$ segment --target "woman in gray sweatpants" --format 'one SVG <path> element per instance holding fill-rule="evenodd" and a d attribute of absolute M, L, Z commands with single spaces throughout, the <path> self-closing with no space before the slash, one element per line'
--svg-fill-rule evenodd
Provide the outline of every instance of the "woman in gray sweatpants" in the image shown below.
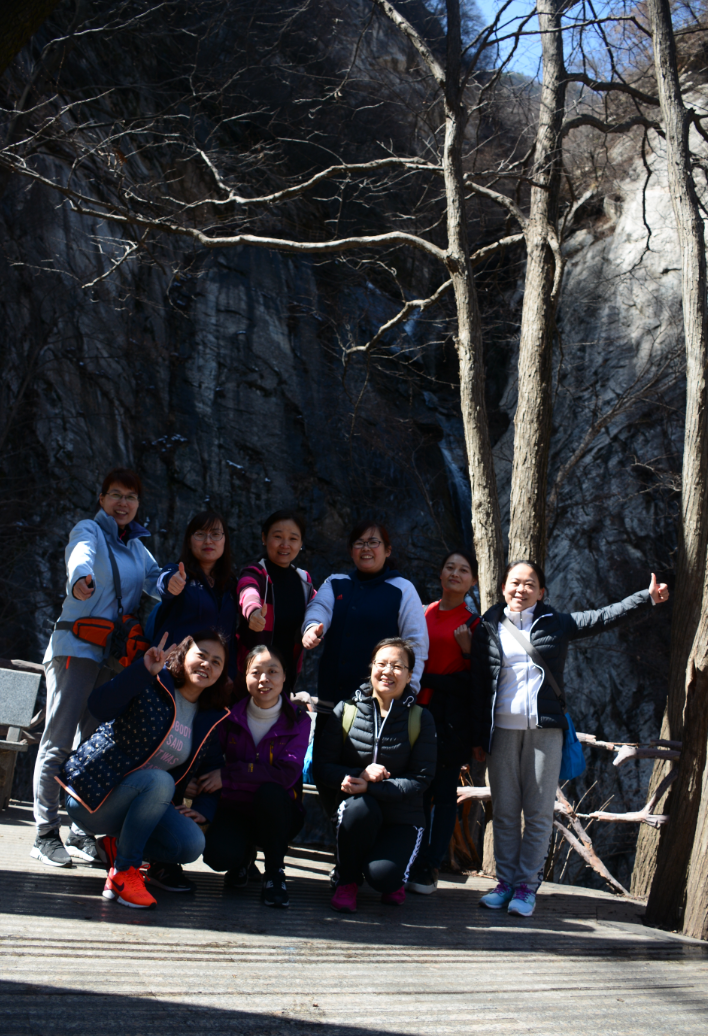
<path fill-rule="evenodd" d="M 507 566 L 502 585 L 503 600 L 488 610 L 475 630 L 471 657 L 475 758 L 482 761 L 488 752 L 488 771 L 493 807 L 494 847 L 498 885 L 480 900 L 481 905 L 525 917 L 533 915 L 552 829 L 554 802 L 560 772 L 564 733 L 568 726 L 565 714 L 565 701 L 557 695 L 546 675 L 550 673 L 559 689 L 563 692 L 563 671 L 570 641 L 599 633 L 645 615 L 653 605 L 668 600 L 668 589 L 652 575 L 649 588 L 602 609 L 562 614 L 545 602 L 545 574 L 533 561 L 522 560 Z M 524 640 L 541 656 L 546 670 L 534 662 L 523 646 Z"/>

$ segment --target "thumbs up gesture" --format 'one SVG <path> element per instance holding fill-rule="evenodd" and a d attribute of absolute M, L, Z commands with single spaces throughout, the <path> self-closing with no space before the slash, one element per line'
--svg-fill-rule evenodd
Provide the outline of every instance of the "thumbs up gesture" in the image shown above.
<path fill-rule="evenodd" d="M 668 600 L 669 595 L 668 586 L 664 583 L 657 584 L 655 573 L 651 573 L 651 579 L 649 587 L 649 592 L 654 604 L 662 603 Z"/>
<path fill-rule="evenodd" d="M 93 574 L 89 573 L 88 575 L 76 581 L 73 586 L 72 593 L 75 598 L 82 601 L 86 600 L 92 596 L 95 590 L 95 585 L 93 581 Z"/>
<path fill-rule="evenodd" d="M 263 603 L 260 608 L 254 610 L 251 614 L 248 621 L 249 628 L 257 632 L 261 632 L 265 627 L 266 623 L 267 609 L 268 607 L 266 603 Z"/>
<path fill-rule="evenodd" d="M 168 592 L 174 596 L 179 595 L 183 590 L 186 584 L 186 574 L 184 565 L 181 561 L 178 566 L 178 571 L 170 579 L 167 586 Z"/>
<path fill-rule="evenodd" d="M 324 627 L 322 623 L 311 626 L 306 630 L 302 640 L 303 647 L 308 650 L 313 649 L 319 645 L 324 634 Z"/>

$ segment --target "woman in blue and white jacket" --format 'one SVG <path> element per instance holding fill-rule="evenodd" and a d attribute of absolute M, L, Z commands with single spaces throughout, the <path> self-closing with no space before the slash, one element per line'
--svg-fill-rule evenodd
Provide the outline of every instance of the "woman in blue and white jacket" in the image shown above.
<path fill-rule="evenodd" d="M 410 642 L 415 654 L 415 664 L 410 683 L 411 689 L 417 694 L 428 651 L 428 634 L 422 602 L 413 584 L 388 563 L 392 549 L 389 535 L 385 527 L 372 521 L 363 521 L 354 527 L 348 539 L 348 549 L 355 567 L 354 572 L 330 575 L 307 606 L 302 628 L 304 648 L 313 650 L 324 638 L 325 646 L 320 663 L 318 678 L 318 693 L 320 700 L 334 705 L 353 696 L 356 690 L 368 679 L 371 654 L 377 643 L 384 638 L 399 637 Z"/>
<path fill-rule="evenodd" d="M 34 813 L 38 833 L 30 855 L 50 866 L 71 866 L 71 856 L 89 863 L 97 860 L 95 841 L 73 824 L 65 849 L 60 837 L 59 805 L 61 789 L 55 778 L 72 749 L 77 728 L 83 741 L 94 732 L 98 723 L 88 710 L 87 701 L 94 688 L 114 675 L 106 665 L 108 649 L 74 635 L 72 628 L 76 620 L 92 617 L 117 621 L 118 605 L 108 543 L 120 575 L 123 613 L 129 614 L 137 611 L 143 591 L 156 598 L 160 567 L 142 542 L 150 533 L 135 521 L 142 490 L 140 476 L 128 469 L 113 469 L 104 479 L 99 499 L 100 507 L 94 518 L 81 521 L 72 529 L 65 553 L 67 578 L 65 602 L 44 656 L 47 686 L 46 720 L 34 771 Z"/>

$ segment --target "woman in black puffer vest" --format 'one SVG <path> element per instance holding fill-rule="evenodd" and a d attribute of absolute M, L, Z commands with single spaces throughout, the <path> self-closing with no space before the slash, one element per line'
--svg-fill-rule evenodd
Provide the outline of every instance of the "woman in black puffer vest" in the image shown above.
<path fill-rule="evenodd" d="M 338 884 L 332 899 L 333 908 L 343 912 L 355 912 L 358 886 L 365 880 L 382 895 L 382 902 L 399 906 L 405 899 L 404 884 L 420 846 L 425 825 L 423 795 L 434 775 L 436 763 L 436 728 L 430 713 L 415 704 L 415 697 L 409 686 L 416 659 L 411 644 L 400 638 L 386 638 L 377 645 L 371 657 L 371 680 L 356 692 L 353 702 L 338 703 L 317 746 L 313 767 L 317 783 L 337 790 L 339 801 L 336 818 Z"/>

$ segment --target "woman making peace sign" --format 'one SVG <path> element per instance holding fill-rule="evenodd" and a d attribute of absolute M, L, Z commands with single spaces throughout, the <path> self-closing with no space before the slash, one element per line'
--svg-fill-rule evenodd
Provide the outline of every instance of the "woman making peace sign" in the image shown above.
<path fill-rule="evenodd" d="M 110 681 L 93 690 L 87 707 L 102 723 L 94 735 L 66 760 L 59 780 L 67 792 L 67 813 L 88 831 L 103 834 L 102 844 L 111 866 L 102 896 L 133 908 L 155 907 L 155 899 L 146 888 L 140 868 L 144 858 L 161 861 L 158 885 L 174 888 L 178 874 L 172 874 L 172 883 L 165 880 L 165 865 L 177 871 L 202 855 L 205 838 L 197 824 L 213 819 L 217 797 L 203 794 L 194 801 L 192 809 L 171 804 L 176 790 L 184 789 L 189 774 L 198 775 L 221 767 L 222 757 L 215 729 L 230 714 L 224 703 L 228 653 L 220 633 L 209 630 L 185 638 L 180 645 L 165 652 L 166 632 L 158 646 L 150 648 L 143 657 Z"/>

